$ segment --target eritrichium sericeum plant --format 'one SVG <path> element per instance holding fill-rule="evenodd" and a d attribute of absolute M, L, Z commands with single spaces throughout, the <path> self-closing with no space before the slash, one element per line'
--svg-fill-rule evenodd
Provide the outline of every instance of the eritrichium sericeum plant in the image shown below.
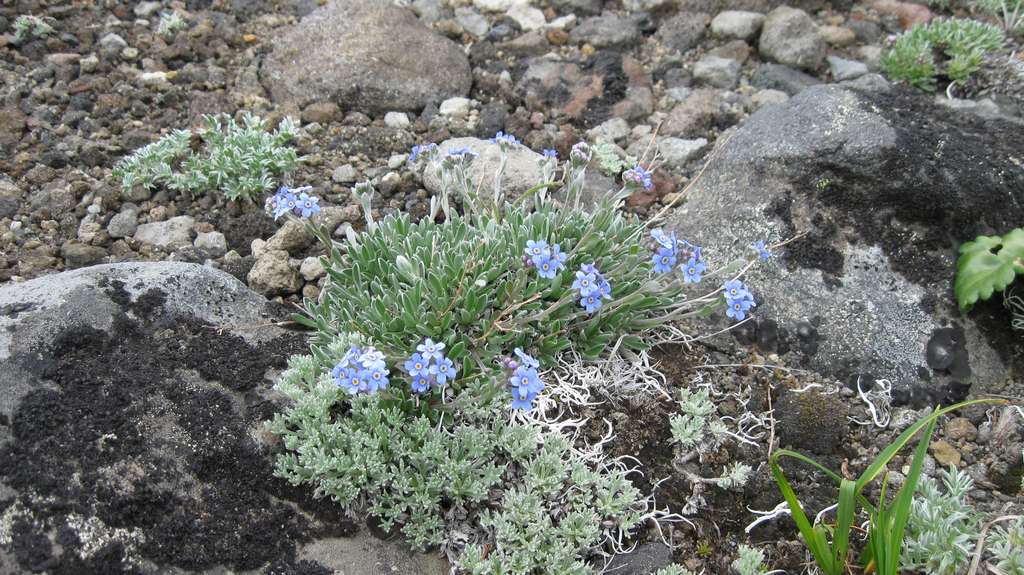
<path fill-rule="evenodd" d="M 218 191 L 231 201 L 240 200 L 251 201 L 273 187 L 280 178 L 296 169 L 299 159 L 295 150 L 288 145 L 296 137 L 296 129 L 292 119 L 285 117 L 274 131 L 268 131 L 266 120 L 245 112 L 240 124 L 228 115 L 204 115 L 205 128 L 197 133 L 205 148 L 202 154 L 193 149 L 193 133 L 189 130 L 175 130 L 153 143 L 122 159 L 113 169 L 112 175 L 120 181 L 123 191 L 127 192 L 137 185 L 151 190 L 158 186 L 165 186 L 171 190 L 187 192 L 195 196 L 212 191 Z"/>
<path fill-rule="evenodd" d="M 416 146 L 409 160 L 425 169 L 436 165 L 444 188 L 432 198 L 430 215 L 415 223 L 408 215 L 390 215 L 377 222 L 371 213 L 372 186 L 359 183 L 352 192 L 366 215 L 366 227 L 336 244 L 326 230 L 309 227 L 328 248 L 322 263 L 329 277 L 317 301 L 307 300 L 301 321 L 315 330 L 309 355 L 292 357 L 277 387 L 292 403 L 269 424 L 285 445 L 275 473 L 291 482 L 313 486 L 316 496 L 332 498 L 355 516 L 371 515 L 386 529 L 399 531 L 415 548 L 440 548 L 464 573 L 591 573 L 590 557 L 613 553 L 649 515 L 648 501 L 628 480 L 629 468 L 549 423 L 568 407 L 550 373 L 562 357 L 601 358 L 612 350 L 643 350 L 647 332 L 671 320 L 724 308 L 730 318 L 743 319 L 756 302 L 739 277 L 766 249 L 709 272 L 698 247 L 621 213 L 619 206 L 632 191 L 651 186 L 650 172 L 641 164 L 623 173 L 624 187 L 589 207 L 583 200 L 583 178 L 592 150 L 580 142 L 560 168 L 552 149 L 539 158 L 544 181 L 517 198 L 506 198 L 502 185 L 503 160 L 492 185 L 485 189 L 467 175 L 476 154 L 467 148 L 442 150 L 435 145 Z M 307 217 L 317 203 L 307 190 L 282 188 L 266 205 L 274 217 Z M 492 141 L 504 154 L 521 144 L 512 136 L 499 133 Z M 711 293 L 694 293 L 703 281 Z"/>

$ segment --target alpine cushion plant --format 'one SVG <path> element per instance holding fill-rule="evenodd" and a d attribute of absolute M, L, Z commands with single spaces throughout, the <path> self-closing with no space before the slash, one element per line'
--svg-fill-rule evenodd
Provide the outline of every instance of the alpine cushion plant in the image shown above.
<path fill-rule="evenodd" d="M 937 19 L 925 24 L 918 24 L 898 37 L 880 59 L 880 65 L 889 77 L 927 91 L 935 90 L 937 76 L 946 76 L 952 83 L 963 84 L 980 66 L 986 53 L 999 49 L 1005 43 L 1005 35 L 998 27 L 968 19 Z"/>
<path fill-rule="evenodd" d="M 309 225 L 328 250 L 321 262 L 329 277 L 317 301 L 306 299 L 300 321 L 314 330 L 310 356 L 296 356 L 278 386 L 293 403 L 270 425 L 287 449 L 278 461 L 277 474 L 296 484 L 311 484 L 318 496 L 331 496 L 354 515 L 374 514 L 387 529 L 398 529 L 417 547 L 440 545 L 464 571 L 474 573 L 588 573 L 583 559 L 592 552 L 605 552 L 638 522 L 646 507 L 621 464 L 592 455 L 533 417 L 542 412 L 561 413 L 545 373 L 563 356 L 598 358 L 610 349 L 643 350 L 646 332 L 673 319 L 703 314 L 726 303 L 721 288 L 692 295 L 694 284 L 678 266 L 656 272 L 645 225 L 618 210 L 632 188 L 645 186 L 644 170 L 590 211 L 578 207 L 591 148 L 582 142 L 573 147 L 557 181 L 543 181 L 520 197 L 509 201 L 502 194 L 499 169 L 492 194 L 483 193 L 468 176 L 472 152 L 425 145 L 413 148 L 412 161 L 439 167 L 442 191 L 431 200 L 431 215 L 414 223 L 408 215 L 391 215 L 375 221 L 370 210 L 371 185 L 359 184 L 353 193 L 364 209 L 365 227 L 336 244 L 328 231 Z M 279 217 L 304 217 L 302 189 L 285 189 L 268 202 L 268 212 Z M 700 249 L 659 230 L 649 233 L 659 251 L 666 241 L 690 259 L 701 260 Z M 757 257 L 738 260 L 704 275 L 738 277 Z M 511 135 L 494 137 L 503 153 L 521 144 Z M 548 188 L 566 192 L 561 203 L 547 197 Z M 553 178 L 557 160 L 551 155 L 543 158 Z M 462 214 L 451 205 L 459 198 Z"/>
<path fill-rule="evenodd" d="M 943 473 L 942 482 L 945 490 L 940 490 L 938 483 L 928 477 L 922 477 L 912 502 L 904 540 L 905 550 L 901 558 L 901 567 L 906 570 L 922 570 L 933 575 L 956 575 L 969 561 L 980 533 L 981 514 L 974 510 L 966 501 L 968 492 L 975 486 L 968 473 L 959 471 L 954 465 Z"/>
<path fill-rule="evenodd" d="M 126 193 L 138 184 L 149 190 L 165 185 L 170 190 L 187 192 L 195 196 L 215 190 L 224 194 L 227 199 L 251 201 L 273 187 L 278 180 L 296 169 L 299 159 L 294 149 L 287 145 L 296 135 L 294 123 L 286 116 L 274 131 L 268 133 L 266 121 L 246 112 L 240 124 L 228 115 L 204 116 L 206 127 L 197 134 L 205 146 L 205 153 L 200 154 L 192 149 L 192 132 L 188 130 L 175 130 L 161 139 L 138 150 L 118 163 L 111 174 L 121 182 L 122 188 Z"/>

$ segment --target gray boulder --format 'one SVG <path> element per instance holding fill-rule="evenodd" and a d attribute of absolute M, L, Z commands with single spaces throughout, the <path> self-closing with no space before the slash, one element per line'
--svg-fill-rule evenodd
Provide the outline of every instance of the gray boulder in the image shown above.
<path fill-rule="evenodd" d="M 334 502 L 314 500 L 309 489 L 295 488 L 272 474 L 277 447 L 263 431 L 263 423 L 281 408 L 282 397 L 271 389 L 271 378 L 283 369 L 290 354 L 306 352 L 305 335 L 273 326 L 288 315 L 223 272 L 193 264 L 168 262 L 101 265 L 0 287 L 0 491 L 0 573 L 205 573 L 371 573 L 379 569 L 401 575 L 441 575 L 449 571 L 440 559 L 409 552 L 398 544 L 374 539 L 344 517 Z"/>
<path fill-rule="evenodd" d="M 613 46 L 626 46 L 636 43 L 641 37 L 639 22 L 636 18 L 628 16 L 621 16 L 611 12 L 607 12 L 601 15 L 584 19 L 570 34 L 572 41 L 578 43 L 586 42 L 597 48 L 603 48 Z"/>
<path fill-rule="evenodd" d="M 703 245 L 714 266 L 751 253 L 749 245 L 760 238 L 775 242 L 800 235 L 799 239 L 779 250 L 778 260 L 755 266 L 747 280 L 760 303 L 755 312 L 761 345 L 782 351 L 787 346 L 803 355 L 808 366 L 846 381 L 887 379 L 898 387 L 900 401 L 912 398 L 948 403 L 976 383 L 979 391 L 1019 395 L 1023 361 L 1018 335 L 1010 333 L 1009 320 L 997 301 L 964 315 L 956 309 L 951 289 L 958 245 L 983 233 L 1004 233 L 1024 222 L 1024 174 L 1012 159 L 1024 148 L 1024 133 L 1016 125 L 943 110 L 915 94 L 895 89 L 860 91 L 833 85 L 810 87 L 787 102 L 762 108 L 728 137 L 672 219 L 681 236 Z"/>
<path fill-rule="evenodd" d="M 423 183 L 427 190 L 435 194 L 441 191 L 441 181 L 438 175 L 439 162 L 449 149 L 467 148 L 479 155 L 472 160 L 469 170 L 471 179 L 485 197 L 490 197 L 493 189 L 494 178 L 500 163 L 500 149 L 498 145 L 482 139 L 468 137 L 450 139 L 439 144 L 437 157 L 423 168 Z M 507 198 L 519 195 L 541 182 L 542 173 L 540 165 L 541 155 L 524 146 L 508 151 L 508 158 L 502 179 L 502 189 Z M 453 193 L 453 197 L 458 197 L 458 193 Z"/>
<path fill-rule="evenodd" d="M 459 46 L 429 29 L 409 10 L 397 7 L 390 2 L 368 2 L 357 0 L 332 0 L 301 20 L 298 24 L 275 39 L 273 51 L 266 57 L 261 70 L 261 80 L 276 102 L 304 107 L 311 102 L 334 101 L 345 109 L 354 109 L 373 114 L 381 114 L 388 111 L 418 111 L 430 102 L 439 102 L 449 97 L 466 95 L 471 87 L 472 78 L 467 57 Z"/>
<path fill-rule="evenodd" d="M 138 225 L 133 237 L 136 242 L 151 245 L 165 251 L 169 252 L 186 247 L 191 246 L 193 242 L 192 238 L 193 234 L 194 220 L 191 216 L 177 216 L 164 221 L 154 222 Z"/>
<path fill-rule="evenodd" d="M 765 15 L 755 12 L 732 10 L 728 10 L 717 14 L 711 22 L 711 31 L 716 37 L 750 40 L 754 39 L 760 31 L 765 19 Z"/>
<path fill-rule="evenodd" d="M 702 39 L 711 20 L 708 14 L 701 12 L 682 11 L 660 25 L 656 36 L 668 50 L 684 53 L 697 45 Z"/>
<path fill-rule="evenodd" d="M 717 88 L 728 89 L 734 88 L 738 82 L 741 65 L 737 60 L 710 55 L 704 57 L 694 65 L 693 74 L 695 80 Z"/>
<path fill-rule="evenodd" d="M 813 20 L 806 12 L 784 6 L 780 6 L 768 14 L 764 22 L 759 43 L 759 51 L 763 57 L 788 66 L 812 71 L 821 66 L 826 54 L 826 43 Z"/>

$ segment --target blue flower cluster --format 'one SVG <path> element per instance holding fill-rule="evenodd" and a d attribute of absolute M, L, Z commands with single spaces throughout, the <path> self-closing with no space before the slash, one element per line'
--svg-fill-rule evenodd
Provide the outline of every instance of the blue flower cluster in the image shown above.
<path fill-rule="evenodd" d="M 383 353 L 371 346 L 364 348 L 352 346 L 345 355 L 332 370 L 332 377 L 336 385 L 344 389 L 351 395 L 362 393 L 374 393 L 386 388 L 389 383 L 389 371 L 386 365 Z"/>
<path fill-rule="evenodd" d="M 661 228 L 651 230 L 651 235 L 655 242 L 655 252 L 652 257 L 652 262 L 656 273 L 668 273 L 676 266 L 680 253 L 680 243 L 674 231 L 667 235 Z M 699 283 L 706 269 L 706 265 L 702 260 L 700 247 L 683 240 L 681 244 L 685 245 L 687 259 L 681 267 L 684 283 Z"/>
<path fill-rule="evenodd" d="M 572 286 L 581 298 L 579 303 L 589 313 L 593 313 L 601 307 L 603 299 L 611 299 L 611 288 L 610 284 L 592 263 L 582 265 L 580 270 L 576 272 L 576 278 Z"/>
<path fill-rule="evenodd" d="M 463 159 L 474 158 L 478 156 L 478 154 L 467 147 L 460 147 L 456 148 L 449 148 L 447 151 L 447 157 L 451 159 Z"/>
<path fill-rule="evenodd" d="M 752 295 L 746 286 L 740 280 L 732 280 L 725 283 L 723 287 L 727 306 L 726 315 L 740 321 L 745 319 L 747 312 L 753 307 L 757 305 Z"/>
<path fill-rule="evenodd" d="M 515 353 L 519 360 L 510 358 L 506 360 L 505 365 L 511 372 L 508 382 L 510 386 L 513 399 L 512 405 L 513 409 L 528 410 L 532 409 L 534 401 L 539 393 L 544 389 L 545 385 L 540 378 L 537 370 L 539 363 L 535 358 L 523 352 L 521 348 L 515 348 Z"/>
<path fill-rule="evenodd" d="M 308 194 L 312 187 L 306 186 L 293 189 L 283 185 L 274 195 L 268 198 L 265 203 L 265 210 L 273 216 L 275 220 L 286 214 L 291 213 L 297 217 L 308 218 L 316 214 L 320 213 L 319 198 Z"/>
<path fill-rule="evenodd" d="M 409 164 L 415 163 L 421 155 L 428 155 L 437 149 L 437 144 L 433 143 L 427 143 L 429 144 L 414 145 L 408 159 Z"/>
<path fill-rule="evenodd" d="M 497 144 L 503 148 L 501 149 L 507 149 L 510 147 L 521 145 L 521 141 L 511 134 L 506 134 L 500 130 L 494 137 L 489 139 L 489 142 Z"/>
<path fill-rule="evenodd" d="M 556 159 L 558 158 L 558 154 L 556 150 L 554 149 L 544 149 L 543 152 L 543 157 L 547 158 Z"/>
<path fill-rule="evenodd" d="M 622 176 L 623 182 L 628 186 L 641 187 L 646 190 L 650 190 L 653 186 L 652 173 L 639 164 L 623 173 Z"/>
<path fill-rule="evenodd" d="M 752 245 L 753 248 L 758 251 L 760 258 L 764 260 L 771 258 L 772 254 L 766 246 L 765 240 L 760 240 L 753 244 Z"/>
<path fill-rule="evenodd" d="M 427 337 L 423 342 L 417 346 L 417 351 L 404 364 L 405 369 L 411 378 L 411 389 L 418 393 L 424 393 L 430 390 L 434 385 L 444 385 L 450 380 L 454 380 L 458 369 L 443 353 L 445 346 L 444 342 L 435 342 Z"/>
<path fill-rule="evenodd" d="M 540 276 L 549 279 L 554 279 L 559 271 L 565 267 L 565 263 L 568 255 L 561 251 L 559 243 L 549 247 L 548 243 L 543 240 L 528 240 L 525 252 L 525 257 L 527 264 L 536 267 Z"/>

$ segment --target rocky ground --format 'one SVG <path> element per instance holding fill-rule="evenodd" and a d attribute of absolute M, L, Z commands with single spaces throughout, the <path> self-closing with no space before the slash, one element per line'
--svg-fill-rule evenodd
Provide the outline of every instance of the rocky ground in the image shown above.
<path fill-rule="evenodd" d="M 279 305 L 316 297 L 324 280 L 316 242 L 297 224 L 277 224 L 256 204 L 229 203 L 213 193 L 194 198 L 164 190 L 122 190 L 110 171 L 120 158 L 175 128 L 200 126 L 204 114 L 250 110 L 275 122 L 288 115 L 301 121 L 296 147 L 305 159 L 289 183 L 313 186 L 326 206 L 319 219 L 340 237 L 362 221 L 349 189 L 366 178 L 377 186 L 376 216 L 403 211 L 422 217 L 438 183 L 405 164 L 412 144 L 450 141 L 488 154 L 486 139 L 500 130 L 517 135 L 531 149 L 555 148 L 562 156 L 581 138 L 611 142 L 638 158 L 660 152 L 653 190 L 629 197 L 628 209 L 645 218 L 674 203 L 665 224 L 706 247 L 712 261 L 726 261 L 756 238 L 777 241 L 803 235 L 750 277 L 760 302 L 758 321 L 689 349 L 670 346 L 659 351 L 671 386 L 686 387 L 698 376 L 746 401 L 746 411 L 774 414 L 776 440 L 856 471 L 901 429 L 851 423 L 868 417 L 856 382 L 890 381 L 895 405 L 916 408 L 982 393 L 1024 397 L 1024 350 L 998 303 L 982 305 L 966 318 L 954 308 L 950 287 L 957 244 L 980 233 L 1001 233 L 1024 220 L 1024 68 L 1017 36 L 967 86 L 930 94 L 891 84 L 876 73 L 887 38 L 935 15 L 924 5 L 887 0 L 845 2 L 750 0 L 417 0 L 401 2 L 333 0 L 56 1 L 20 0 L 0 7 L 0 245 L 1 318 L 22 338 L 41 303 L 23 294 L 62 293 L 79 280 L 39 277 L 105 263 L 170 261 L 203 264 L 213 276 L 200 301 L 228 285 L 243 294 L 245 321 L 201 309 L 161 314 L 176 286 L 130 266 L 122 286 L 87 281 L 110 316 L 88 317 L 14 352 L 0 353 L 5 366 L 0 393 L 0 461 L 0 507 L 0 573 L 34 570 L 58 573 L 194 570 L 275 573 L 367 572 L 337 556 L 335 541 L 359 528 L 333 516 L 329 505 L 269 480 L 268 447 L 248 434 L 275 409 L 264 372 L 276 370 L 302 337 L 285 332 L 260 343 L 224 336 L 208 351 L 191 344 L 212 325 L 267 324 L 281 309 L 260 317 L 264 302 L 209 268 L 221 269 Z M 975 502 L 993 512 L 1020 495 L 1022 422 L 977 409 L 943 425 L 929 466 L 960 465 L 976 479 Z M 756 509 L 769 510 L 780 501 L 763 467 L 740 498 L 713 497 L 693 528 L 677 527 L 675 559 L 722 574 Z M 639 457 L 656 478 L 672 475 L 667 403 L 631 402 L 612 415 L 623 424 L 612 451 Z M 760 525 L 748 537 L 768 547 L 773 566 L 797 572 L 804 558 L 790 521 Z M 57 31 L 51 37 L 16 44 L 11 26 L 19 14 L 44 15 Z M 535 153 L 522 150 L 509 163 L 509 187 L 523 190 L 537 180 Z M 690 490 L 679 477 L 658 487 L 660 499 L 679 512 Z M 740 459 L 758 468 L 768 452 L 738 447 L 710 462 Z M 188 26 L 167 37 L 156 32 L 159 14 L 174 10 Z M 828 488 L 810 475 L 799 478 L 813 505 L 828 504 Z M 653 543 L 643 546 L 632 573 L 672 556 Z M 255 363 L 251 373 L 227 374 L 217 357 L 242 355 Z M 138 478 L 170 457 L 176 460 L 155 488 Z M 187 406 L 198 397 L 220 412 L 218 426 Z M 205 475 L 211 460 L 224 456 L 233 463 L 229 477 Z M 82 385 L 94 386 L 117 399 L 71 399 Z M 600 192 L 617 184 L 594 168 L 589 187 Z M 137 371 L 111 370 L 99 357 L 117 357 Z M 237 540 L 236 526 L 253 525 L 253 537 Z M 71 486 L 39 480 L 74 475 Z M 189 510 L 199 491 L 209 509 Z M 184 538 L 184 525 L 200 525 Z"/>

